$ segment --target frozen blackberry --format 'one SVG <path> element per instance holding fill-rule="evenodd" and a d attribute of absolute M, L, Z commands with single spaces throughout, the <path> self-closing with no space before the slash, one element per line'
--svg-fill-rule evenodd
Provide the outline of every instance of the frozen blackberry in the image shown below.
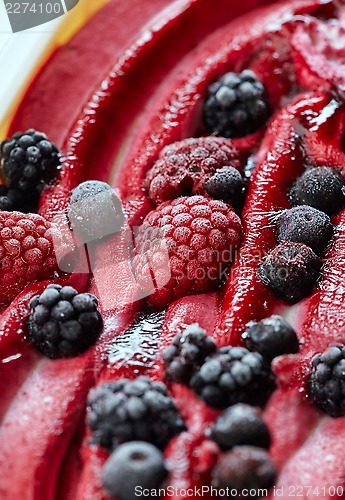
<path fill-rule="evenodd" d="M 279 243 L 289 241 L 303 243 L 311 248 L 316 253 L 322 252 L 333 235 L 333 226 L 328 215 L 313 207 L 301 205 L 285 211 L 279 216 L 277 239 Z"/>
<path fill-rule="evenodd" d="M 206 331 L 200 328 L 198 324 L 193 324 L 186 328 L 183 333 L 176 335 L 173 340 L 171 345 L 164 350 L 163 354 L 163 358 L 166 369 L 167 378 L 171 381 L 188 385 L 193 374 L 201 367 L 207 356 L 216 351 L 216 345 L 214 341 L 211 337 L 207 336 Z"/>
<path fill-rule="evenodd" d="M 29 207 L 27 201 L 23 195 L 19 190 L 15 189 L 11 189 L 4 185 L 0 185 L 0 210 L 3 211 L 13 212 L 11 211 L 27 212 Z"/>
<path fill-rule="evenodd" d="M 296 303 L 309 295 L 317 281 L 321 267 L 321 261 L 311 248 L 302 243 L 284 242 L 279 245 L 266 255 L 260 263 L 258 270 L 259 276 L 263 283 L 270 287 L 277 297 L 290 303 Z"/>
<path fill-rule="evenodd" d="M 16 133 L 10 138 L 3 141 L 0 145 L 0 164 L 5 184 L 11 188 L 18 189 L 23 192 L 29 194 L 31 198 L 37 200 L 44 186 L 51 181 L 54 177 L 60 164 L 60 155 L 59 151 L 55 145 L 49 141 L 46 135 L 33 129 L 30 129 L 23 133 Z"/>
<path fill-rule="evenodd" d="M 211 438 L 219 445 L 222 450 L 229 450 L 236 446 L 243 445 L 251 445 L 269 449 L 271 442 L 271 438 L 269 430 L 258 409 L 251 406 L 240 403 L 227 409 L 216 421 L 211 431 Z"/>
<path fill-rule="evenodd" d="M 139 285 L 149 296 L 149 303 L 160 308 L 165 307 L 174 300 L 179 299 L 183 296 L 215 290 L 220 286 L 227 275 L 226 271 L 234 257 L 242 235 L 242 228 L 241 221 L 230 206 L 219 200 L 215 200 L 200 196 L 185 197 L 176 198 L 171 202 L 164 202 L 148 214 L 139 228 L 135 237 L 136 254 L 133 260 L 133 269 Z M 152 280 L 154 276 L 155 291 L 152 287 Z"/>
<path fill-rule="evenodd" d="M 308 383 L 309 394 L 317 406 L 330 416 L 335 417 L 345 416 L 345 346 L 341 344 L 329 347 L 324 353 L 318 354 L 313 358 L 312 365 L 312 372 L 309 378 Z"/>
<path fill-rule="evenodd" d="M 160 450 L 151 444 L 146 442 L 135 441 L 123 444 L 115 450 L 107 461 L 104 468 L 102 476 L 102 481 L 104 487 L 111 497 L 115 497 L 119 500 L 136 500 L 138 496 L 136 492 L 136 488 L 141 488 L 144 490 L 158 490 L 166 478 L 168 473 L 164 458 Z"/>
<path fill-rule="evenodd" d="M 99 335 L 102 324 L 101 316 L 97 309 L 98 302 L 94 295 L 87 293 L 78 293 L 73 287 L 52 284 L 47 286 L 43 293 L 34 297 L 30 303 L 30 314 L 27 321 L 27 335 L 34 347 L 50 358 L 66 358 L 76 356 L 84 352 L 95 343 Z"/>
<path fill-rule="evenodd" d="M 274 484 L 276 476 L 276 471 L 273 463 L 267 451 L 261 448 L 250 446 L 239 446 L 221 456 L 213 472 L 212 486 L 221 490 L 237 490 L 237 495 L 233 498 L 242 498 L 247 496 L 250 490 L 250 497 L 255 499 L 262 498 L 263 490 L 270 489 Z"/>
<path fill-rule="evenodd" d="M 299 342 L 295 331 L 288 322 L 278 315 L 274 315 L 259 322 L 251 322 L 243 336 L 249 349 L 259 352 L 264 358 L 268 362 L 279 355 L 291 353 L 297 353 L 299 349 Z"/>
<path fill-rule="evenodd" d="M 118 381 L 105 383 L 90 391 L 88 399 L 88 423 L 93 433 L 94 442 L 107 449 L 112 449 L 125 442 L 138 440 L 152 443 L 160 449 L 164 449 L 171 439 L 186 429 L 173 401 L 169 396 L 165 384 L 158 382 L 153 382 L 147 377 L 141 376 L 133 381 L 123 379 Z"/>
<path fill-rule="evenodd" d="M 208 357 L 200 369 L 191 379 L 190 386 L 199 396 L 203 400 L 210 406 L 218 408 L 225 408 L 240 402 L 261 406 L 265 404 L 275 386 L 273 374 L 270 369 L 265 363 L 261 354 L 250 352 L 245 348 L 228 346 L 220 349 L 214 354 Z"/>
<path fill-rule="evenodd" d="M 290 190 L 289 197 L 292 206 L 301 205 L 309 205 L 330 215 L 338 213 L 345 205 L 345 180 L 340 171 L 326 166 L 307 169 L 296 181 Z"/>
<path fill-rule="evenodd" d="M 82 183 L 75 188 L 72 192 L 68 208 L 68 217 L 71 223 L 72 228 L 78 235 L 79 242 L 85 243 L 103 238 L 110 235 L 118 233 L 123 226 L 125 220 L 121 201 L 116 192 L 107 183 L 95 180 L 90 180 Z"/>
<path fill-rule="evenodd" d="M 216 171 L 214 175 L 206 182 L 204 186 L 206 191 L 212 198 L 219 199 L 231 204 L 235 207 L 238 207 L 242 202 L 245 189 L 245 183 L 239 171 L 235 167 L 227 166 Z"/>
<path fill-rule="evenodd" d="M 204 104 L 203 115 L 204 123 L 209 133 L 217 133 L 221 136 L 232 138 L 244 137 L 257 131 L 265 124 L 270 115 L 270 110 L 264 86 L 252 71 L 246 70 L 239 74 L 233 73 L 228 73 L 224 75 L 216 82 L 210 85 L 208 89 L 208 94 Z"/>

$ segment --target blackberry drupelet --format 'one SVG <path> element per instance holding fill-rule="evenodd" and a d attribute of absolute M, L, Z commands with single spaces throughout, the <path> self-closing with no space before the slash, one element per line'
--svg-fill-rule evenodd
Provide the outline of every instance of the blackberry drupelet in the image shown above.
<path fill-rule="evenodd" d="M 263 283 L 269 286 L 276 295 L 279 298 L 290 303 L 295 303 L 308 296 L 311 292 L 318 279 L 322 263 L 318 256 L 313 252 L 311 248 L 302 243 L 284 242 L 277 246 L 266 255 L 259 264 L 258 271 L 259 277 Z"/>
<path fill-rule="evenodd" d="M 214 172 L 216 173 L 204 184 L 206 192 L 213 198 L 218 199 L 231 204 L 235 207 L 238 208 L 242 203 L 245 190 L 245 183 L 240 173 L 236 168 L 230 166 L 226 166 Z"/>
<path fill-rule="evenodd" d="M 204 123 L 209 133 L 217 133 L 221 136 L 229 138 L 234 138 L 243 137 L 258 131 L 266 122 L 270 115 L 270 110 L 264 86 L 252 71 L 246 70 L 239 74 L 231 73 L 224 74 L 220 79 L 209 86 L 208 93 L 204 106 L 203 113 Z"/>
<path fill-rule="evenodd" d="M 269 430 L 258 409 L 245 404 L 239 403 L 227 409 L 216 421 L 212 428 L 210 437 L 219 445 L 222 450 L 229 450 L 236 446 L 243 445 L 251 445 L 269 449 L 271 442 L 271 438 Z"/>
<path fill-rule="evenodd" d="M 282 354 L 297 353 L 299 349 L 299 342 L 295 331 L 288 322 L 278 315 L 274 315 L 259 322 L 253 322 L 249 324 L 247 330 L 242 336 L 245 339 L 248 349 L 259 352 L 264 358 L 266 362 L 270 362 L 274 358 Z"/>
<path fill-rule="evenodd" d="M 190 386 L 199 396 L 203 400 L 210 406 L 218 408 L 224 408 L 240 402 L 261 406 L 265 404 L 275 386 L 274 377 L 270 369 L 265 363 L 261 354 L 250 352 L 245 348 L 228 346 L 220 349 L 214 354 L 208 357 L 200 369 L 191 379 Z"/>
<path fill-rule="evenodd" d="M 330 215 L 338 213 L 345 205 L 345 180 L 340 171 L 330 167 L 324 166 L 307 169 L 296 181 L 290 190 L 289 197 L 292 206 L 303 205 L 308 205 L 313 207 Z"/>
<path fill-rule="evenodd" d="M 73 287 L 50 284 L 42 294 L 34 297 L 30 303 L 30 314 L 27 321 L 27 335 L 34 347 L 51 359 L 77 356 L 84 352 L 96 342 L 102 326 L 102 318 L 97 309 L 98 302 L 94 295 L 87 293 L 79 294 Z"/>
<path fill-rule="evenodd" d="M 116 449 L 107 461 L 104 468 L 102 476 L 102 481 L 104 487 L 111 497 L 115 497 L 119 500 L 136 500 L 138 496 L 136 493 L 136 487 L 151 490 L 158 490 L 161 485 L 168 475 L 168 471 L 161 451 L 151 444 L 146 442 L 135 441 L 123 444 Z"/>
<path fill-rule="evenodd" d="M 341 344 L 329 347 L 324 353 L 316 355 L 312 361 L 312 372 L 308 381 L 308 388 L 310 396 L 318 407 L 330 416 L 335 417 L 345 416 L 345 346 Z"/>
<path fill-rule="evenodd" d="M 329 216 L 323 212 L 312 207 L 304 205 L 300 205 L 288 210 L 283 211 L 278 220 L 278 226 L 277 239 L 279 243 L 289 241 L 303 243 L 311 248 L 316 253 L 322 252 L 332 237 L 334 229 Z"/>
<path fill-rule="evenodd" d="M 174 436 L 185 430 L 184 424 L 177 410 L 173 401 L 169 396 L 165 384 L 158 382 L 153 382 L 147 377 L 141 376 L 133 381 L 125 379 L 106 383 L 91 390 L 88 399 L 88 423 L 93 433 L 95 443 L 110 450 L 125 442 L 138 440 L 152 443 L 162 450 Z"/>
<path fill-rule="evenodd" d="M 213 472 L 213 479 L 212 484 L 215 488 L 223 490 L 229 488 L 229 490 L 236 490 L 238 495 L 234 498 L 242 498 L 247 495 L 250 490 L 251 493 L 250 498 L 262 498 L 262 490 L 271 488 L 274 484 L 276 476 L 276 471 L 273 463 L 269 455 L 266 450 L 252 446 L 240 446 L 224 454 L 219 460 Z M 253 491 L 257 492 L 256 496 Z"/>
<path fill-rule="evenodd" d="M 23 192 L 28 194 L 37 201 L 40 193 L 46 184 L 53 179 L 60 164 L 60 153 L 57 147 L 49 141 L 46 135 L 33 129 L 30 129 L 23 133 L 16 133 L 10 138 L 3 141 L 0 145 L 0 163 L 5 184 L 12 188 L 18 189 Z"/>
<path fill-rule="evenodd" d="M 211 337 L 207 336 L 206 331 L 200 328 L 198 324 L 192 324 L 184 330 L 184 332 L 175 336 L 171 345 L 164 350 L 163 354 L 163 358 L 166 369 L 166 376 L 171 381 L 188 385 L 193 374 L 201 367 L 207 356 L 216 351 L 216 345 L 214 341 Z"/>

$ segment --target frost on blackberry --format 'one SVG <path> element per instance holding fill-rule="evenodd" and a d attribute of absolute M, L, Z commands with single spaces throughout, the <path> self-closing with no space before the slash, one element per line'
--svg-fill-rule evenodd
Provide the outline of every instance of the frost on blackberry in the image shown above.
<path fill-rule="evenodd" d="M 275 387 L 274 377 L 270 369 L 266 364 L 261 354 L 249 351 L 245 348 L 228 346 L 220 349 L 206 359 L 199 371 L 195 373 L 191 380 L 190 386 L 199 396 L 203 400 L 210 406 L 218 408 L 224 408 L 240 402 L 255 405 L 263 406 L 271 394 Z"/>
<path fill-rule="evenodd" d="M 166 376 L 171 381 L 188 385 L 193 374 L 201 367 L 207 356 L 216 351 L 216 345 L 214 341 L 211 337 L 207 336 L 206 331 L 201 328 L 198 324 L 192 324 L 181 333 L 176 335 L 173 340 L 171 345 L 166 348 L 163 354 L 163 358 L 166 369 Z"/>
<path fill-rule="evenodd" d="M 154 382 L 143 375 L 132 381 L 125 379 L 105 383 L 91 390 L 88 399 L 88 423 L 93 433 L 94 442 L 107 449 L 113 449 L 121 443 L 138 440 L 152 443 L 162 450 L 174 436 L 185 430 L 185 426 L 173 401 L 168 394 L 166 387 L 163 383 Z"/>
<path fill-rule="evenodd" d="M 17 189 L 23 193 L 28 194 L 33 202 L 37 201 L 42 190 L 56 175 L 60 165 L 61 157 L 59 150 L 53 143 L 49 141 L 46 135 L 33 129 L 30 129 L 23 133 L 19 132 L 14 134 L 11 138 L 4 140 L 0 145 L 0 163 L 2 176 L 5 184 L 12 189 Z"/>
<path fill-rule="evenodd" d="M 316 355 L 312 361 L 312 371 L 308 381 L 309 394 L 316 405 L 327 414 L 333 417 L 338 417 L 345 416 L 345 346 L 341 344 L 331 346 L 322 353 Z"/>

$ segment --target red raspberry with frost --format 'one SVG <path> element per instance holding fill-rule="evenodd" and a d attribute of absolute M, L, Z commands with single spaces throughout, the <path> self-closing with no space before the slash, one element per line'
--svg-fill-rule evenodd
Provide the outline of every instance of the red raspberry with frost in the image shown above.
<path fill-rule="evenodd" d="M 210 199 L 198 195 L 190 197 L 181 197 L 175 200 L 162 203 L 157 209 L 149 213 L 138 230 L 136 238 L 136 255 L 133 262 L 133 267 L 139 284 L 149 298 L 149 302 L 153 305 L 161 307 L 183 296 L 214 290 L 226 279 L 226 272 L 234 257 L 235 251 L 240 242 L 242 231 L 241 221 L 230 206 L 221 201 Z"/>
<path fill-rule="evenodd" d="M 29 284 L 36 281 L 46 279 L 53 277 L 58 268 L 53 247 L 53 226 L 42 217 L 36 214 L 25 214 L 18 212 L 4 212 L 0 211 L 0 305 L 6 305 L 10 303 L 20 291 L 21 291 Z"/>
<path fill-rule="evenodd" d="M 157 204 L 169 200 L 174 199 L 182 195 L 201 194 L 207 196 L 204 185 L 217 169 L 227 166 L 232 166 L 239 170 L 241 169 L 241 164 L 238 151 L 229 140 L 223 138 L 209 137 L 201 137 L 197 138 L 189 138 L 169 145 L 164 148 L 160 154 L 159 158 L 153 166 L 147 173 L 145 181 L 145 186 L 151 200 Z"/>

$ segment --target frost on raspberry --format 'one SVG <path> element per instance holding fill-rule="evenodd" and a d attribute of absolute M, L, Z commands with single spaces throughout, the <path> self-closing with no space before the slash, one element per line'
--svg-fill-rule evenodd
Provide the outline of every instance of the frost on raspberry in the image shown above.
<path fill-rule="evenodd" d="M 133 262 L 134 271 L 139 284 L 146 292 L 150 303 L 158 307 L 162 307 L 179 298 L 188 295 L 210 291 L 217 289 L 227 276 L 227 270 L 235 255 L 235 251 L 240 242 L 242 231 L 241 221 L 230 206 L 218 200 L 211 200 L 199 195 L 190 197 L 181 197 L 175 200 L 163 203 L 154 211 L 150 212 L 139 229 L 136 238 L 136 255 Z"/>
<path fill-rule="evenodd" d="M 180 196 L 194 194 L 207 195 L 204 185 L 213 175 L 217 169 L 227 166 L 231 166 L 241 171 L 241 164 L 238 151 L 229 140 L 223 138 L 209 137 L 200 137 L 198 138 L 189 138 L 166 146 L 162 151 L 157 161 L 146 175 L 145 184 L 150 199 L 157 204 L 165 201 L 174 199 Z"/>
<path fill-rule="evenodd" d="M 32 282 L 50 278 L 58 271 L 58 267 L 53 246 L 53 239 L 52 237 L 54 230 L 53 226 L 43 218 L 36 214 L 25 214 L 18 212 L 0 212 L 0 305 L 7 305 L 14 299 L 16 295 Z"/>

